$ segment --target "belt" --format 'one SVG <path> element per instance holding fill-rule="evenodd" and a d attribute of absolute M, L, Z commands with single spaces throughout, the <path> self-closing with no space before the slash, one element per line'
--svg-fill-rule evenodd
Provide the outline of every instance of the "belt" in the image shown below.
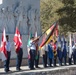
<path fill-rule="evenodd" d="M 36 50 L 34 49 L 29 49 L 32 50 Z"/>
<path fill-rule="evenodd" d="M 10 52 L 12 51 L 8 51 L 6 52 Z"/>

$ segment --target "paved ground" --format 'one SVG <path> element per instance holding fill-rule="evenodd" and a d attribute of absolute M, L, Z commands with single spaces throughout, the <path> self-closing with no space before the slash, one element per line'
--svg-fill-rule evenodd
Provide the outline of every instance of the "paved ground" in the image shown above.
<path fill-rule="evenodd" d="M 76 67 L 76 65 L 70 65 L 70 67 L 67 63 L 67 66 L 61 66 L 57 65 L 57 67 L 51 67 L 43 68 L 43 65 L 39 65 L 40 68 L 37 69 L 37 67 L 35 70 L 31 70 L 27 67 L 29 66 L 22 66 L 21 69 L 23 70 L 19 71 L 18 70 L 17 72 L 15 67 L 10 67 L 10 70 L 13 72 L 5 73 L 3 68 L 0 68 L 0 75 L 15 75 L 16 73 L 16 75 L 23 72 L 28 73 L 29 72 L 31 72 L 29 73 L 34 72 L 46 71 L 50 71 L 54 70 L 52 71 L 60 69 L 65 69 L 71 67 Z"/>

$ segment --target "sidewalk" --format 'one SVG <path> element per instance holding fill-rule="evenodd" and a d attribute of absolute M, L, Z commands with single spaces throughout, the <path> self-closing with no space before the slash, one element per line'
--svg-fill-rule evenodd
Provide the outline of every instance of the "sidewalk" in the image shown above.
<path fill-rule="evenodd" d="M 57 67 L 51 67 L 43 68 L 43 65 L 39 65 L 40 68 L 37 69 L 37 67 L 35 70 L 31 70 L 27 67 L 29 66 L 22 66 L 21 69 L 23 70 L 19 71 L 18 70 L 17 72 L 15 67 L 10 67 L 10 70 L 13 72 L 6 73 L 4 72 L 4 68 L 0 68 L 0 75 L 23 75 L 27 75 L 27 73 L 31 73 L 40 72 L 44 71 L 42 72 L 49 71 L 53 71 L 61 69 L 71 68 L 69 67 L 74 68 L 75 67 L 76 69 L 76 65 L 72 65 L 68 66 L 70 65 L 65 66 L 61 66 L 57 65 Z M 23 73 L 24 73 L 25 74 L 23 74 Z"/>

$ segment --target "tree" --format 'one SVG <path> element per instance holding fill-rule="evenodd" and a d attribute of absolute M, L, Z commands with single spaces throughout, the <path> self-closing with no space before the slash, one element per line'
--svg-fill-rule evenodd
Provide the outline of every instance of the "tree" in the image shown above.
<path fill-rule="evenodd" d="M 76 12 L 76 0 L 41 0 L 41 11 L 40 9 L 41 15 L 40 17 L 41 21 L 42 31 L 44 32 L 48 27 L 52 25 L 52 23 L 53 23 L 58 20 L 59 22 L 60 31 L 61 33 L 64 32 L 65 33 L 69 31 L 75 32 L 76 30 L 76 24 L 75 26 L 76 22 L 76 14 L 75 16 Z"/>
<path fill-rule="evenodd" d="M 76 14 L 75 16 L 76 12 L 76 0 L 62 0 L 62 2 L 64 5 L 64 7 L 58 10 L 57 11 L 57 12 L 60 17 L 59 22 L 62 28 L 62 31 L 67 31 L 65 32 L 71 31 L 72 32 L 76 32 Z"/>

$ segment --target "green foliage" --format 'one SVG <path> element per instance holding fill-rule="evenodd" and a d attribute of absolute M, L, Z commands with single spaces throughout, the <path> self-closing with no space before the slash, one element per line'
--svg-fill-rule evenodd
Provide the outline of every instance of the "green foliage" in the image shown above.
<path fill-rule="evenodd" d="M 64 7 L 58 10 L 57 11 L 58 15 L 60 15 L 60 17 L 59 22 L 62 27 L 63 27 L 62 31 L 64 31 L 66 28 L 66 33 L 67 31 L 76 32 L 76 14 L 75 16 L 76 12 L 76 6 L 75 2 L 76 0 L 62 0 L 62 2 L 64 5 Z"/>
<path fill-rule="evenodd" d="M 42 29 L 43 33 L 49 26 L 53 25 L 51 24 L 58 20 L 59 22 L 59 28 L 61 33 L 64 32 L 65 33 L 69 31 L 76 32 L 76 0 L 41 0 L 41 11 L 40 9 L 41 15 L 40 16 Z"/>

